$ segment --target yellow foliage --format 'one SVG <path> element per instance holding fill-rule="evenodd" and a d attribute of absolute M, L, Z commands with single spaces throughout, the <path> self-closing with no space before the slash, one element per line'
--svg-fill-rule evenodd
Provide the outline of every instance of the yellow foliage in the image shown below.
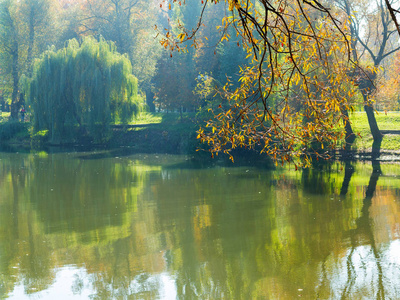
<path fill-rule="evenodd" d="M 211 146 L 210 151 L 216 154 L 223 152 L 228 154 L 237 147 L 256 148 L 282 163 L 288 161 L 301 166 L 309 162 L 307 155 L 314 152 L 320 157 L 327 158 L 330 151 L 343 136 L 343 123 L 346 119 L 346 111 L 351 108 L 351 101 L 357 89 L 349 75 L 355 66 L 350 59 L 350 41 L 346 24 L 338 22 L 331 12 L 315 1 L 265 1 L 225 0 L 231 15 L 222 17 L 219 29 L 223 34 L 221 41 L 228 40 L 227 32 L 229 27 L 235 28 L 237 36 L 242 37 L 242 43 L 247 52 L 247 57 L 252 59 L 251 65 L 241 67 L 239 85 L 236 89 L 230 90 L 228 85 L 224 87 L 223 93 L 229 102 L 230 108 L 216 114 L 205 126 L 208 130 L 199 129 L 197 138 Z"/>

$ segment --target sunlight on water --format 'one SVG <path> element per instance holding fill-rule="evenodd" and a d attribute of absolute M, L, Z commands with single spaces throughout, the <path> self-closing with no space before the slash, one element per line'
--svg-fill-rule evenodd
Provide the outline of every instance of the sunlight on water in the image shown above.
<path fill-rule="evenodd" d="M 26 299 L 29 292 L 29 299 L 35 299 L 52 300 L 56 299 L 60 300 L 73 299 L 89 299 L 96 296 L 96 290 L 91 286 L 90 279 L 91 275 L 87 273 L 85 268 L 67 267 L 54 270 L 55 274 L 54 283 L 44 291 L 36 292 L 34 288 L 28 291 L 25 290 L 25 287 L 23 282 L 18 283 L 15 287 L 13 292 L 9 295 L 8 299 Z M 176 291 L 175 280 L 167 274 L 158 274 L 148 277 L 143 283 L 142 275 L 140 275 L 130 283 L 129 288 L 131 295 L 142 295 L 151 291 L 152 287 L 156 287 L 159 293 L 161 299 L 176 299 Z M 117 290 L 113 290 L 114 297 L 116 297 L 122 293 Z M 145 274 L 143 276 L 147 277 Z"/>
<path fill-rule="evenodd" d="M 96 291 L 84 288 L 88 286 L 88 274 L 84 268 L 68 267 L 64 267 L 59 269 L 54 269 L 55 276 L 53 284 L 48 287 L 45 291 L 36 292 L 34 288 L 33 288 L 28 291 L 25 290 L 24 282 L 20 282 L 15 286 L 14 291 L 10 294 L 9 299 L 23 299 L 27 297 L 26 293 L 29 292 L 29 297 L 32 299 L 57 299 L 61 300 L 68 299 L 89 299 L 91 295 Z"/>

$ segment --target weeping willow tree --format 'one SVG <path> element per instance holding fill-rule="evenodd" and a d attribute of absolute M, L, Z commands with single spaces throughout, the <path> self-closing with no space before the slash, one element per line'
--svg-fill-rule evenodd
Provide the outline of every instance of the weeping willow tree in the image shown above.
<path fill-rule="evenodd" d="M 138 92 L 137 78 L 132 75 L 131 63 L 127 57 L 118 53 L 115 45 L 102 39 L 98 41 L 92 37 L 86 37 L 80 45 L 75 39 L 69 41 L 66 47 L 57 51 L 50 49 L 43 54 L 41 58 L 34 63 L 33 75 L 29 83 L 28 97 L 34 112 L 34 132 L 48 130 L 51 142 L 55 143 L 71 141 L 77 138 L 77 134 L 88 136 L 96 141 L 104 141 L 109 136 L 110 124 L 117 122 L 125 124 L 139 111 L 143 102 Z"/>

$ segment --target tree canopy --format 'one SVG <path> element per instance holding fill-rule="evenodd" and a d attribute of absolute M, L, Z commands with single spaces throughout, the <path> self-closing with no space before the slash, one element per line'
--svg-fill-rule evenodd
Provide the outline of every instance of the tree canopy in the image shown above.
<path fill-rule="evenodd" d="M 2 96 L 8 97 L 11 93 L 11 118 L 17 119 L 20 106 L 19 91 L 19 81 L 20 77 L 23 73 L 30 74 L 32 69 L 33 58 L 39 56 L 47 47 L 55 42 L 58 30 L 58 23 L 56 20 L 57 3 L 53 0 L 31 0 L 15 1 L 5 0 L 0 2 L 0 62 L 2 71 L 6 70 L 6 72 L 1 72 L 2 81 L 1 88 Z"/>
<path fill-rule="evenodd" d="M 355 65 L 350 56 L 351 45 L 345 20 L 340 20 L 340 15 L 334 11 L 327 8 L 317 1 L 259 1 L 226 0 L 227 14 L 222 19 L 222 23 L 220 27 L 221 41 L 232 39 L 228 29 L 234 28 L 242 46 L 253 61 L 241 69 L 238 87 L 231 90 L 227 84 L 222 92 L 230 104 L 228 109 L 213 110 L 214 116 L 199 132 L 198 137 L 204 142 L 210 145 L 212 153 L 224 152 L 230 154 L 235 147 L 257 148 L 273 157 L 276 161 L 301 163 L 296 159 L 313 152 L 323 158 L 328 156 L 327 147 L 335 148 L 344 136 L 344 131 L 338 129 L 349 120 L 346 111 L 352 107 L 350 101 L 355 93 L 355 83 L 349 74 Z M 162 44 L 172 49 L 182 50 L 180 40 L 194 40 L 197 31 L 202 25 L 201 21 L 192 33 L 185 28 L 174 40 L 172 32 L 167 31 Z M 224 1 L 204 1 L 205 6 L 218 3 Z M 180 1 L 172 1 L 177 6 Z"/>
<path fill-rule="evenodd" d="M 137 79 L 133 76 L 131 64 L 127 56 L 118 53 L 115 44 L 102 39 L 98 41 L 91 37 L 86 37 L 80 45 L 75 39 L 69 41 L 66 47 L 57 51 L 51 49 L 45 52 L 40 59 L 35 62 L 33 70 L 33 76 L 29 83 L 28 98 L 33 107 L 34 115 L 34 131 L 48 130 L 53 142 L 63 141 L 73 138 L 75 129 L 83 130 L 92 138 L 96 140 L 106 139 L 110 124 L 117 122 L 126 123 L 141 109 L 142 99 L 138 93 Z"/>

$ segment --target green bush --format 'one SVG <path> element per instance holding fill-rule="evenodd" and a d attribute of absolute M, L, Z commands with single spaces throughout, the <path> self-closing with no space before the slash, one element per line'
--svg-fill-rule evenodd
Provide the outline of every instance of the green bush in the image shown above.
<path fill-rule="evenodd" d="M 37 147 L 41 146 L 48 141 L 49 135 L 49 130 L 42 130 L 37 132 L 31 136 L 31 146 L 33 147 Z"/>
<path fill-rule="evenodd" d="M 9 122 L 0 123 L 0 143 L 2 143 L 20 135 L 23 135 L 28 134 L 28 129 L 29 123 L 23 123 L 16 121 L 7 121 Z"/>

